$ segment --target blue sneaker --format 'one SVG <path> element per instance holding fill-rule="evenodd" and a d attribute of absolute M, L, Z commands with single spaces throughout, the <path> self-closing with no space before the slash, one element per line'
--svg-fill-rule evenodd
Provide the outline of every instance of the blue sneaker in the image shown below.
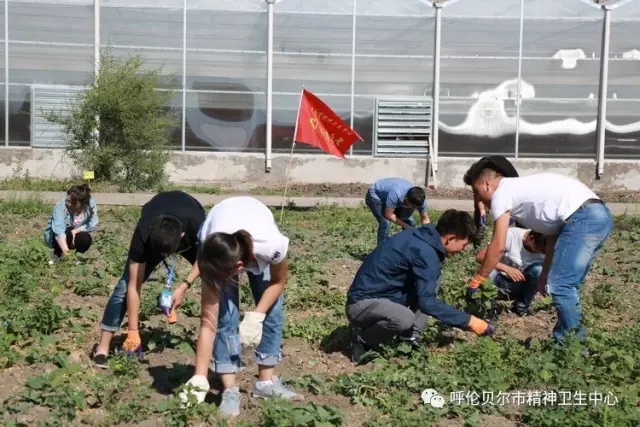
<path fill-rule="evenodd" d="M 240 392 L 238 387 L 234 386 L 223 391 L 221 403 L 219 409 L 223 416 L 234 417 L 238 416 L 240 413 Z"/>

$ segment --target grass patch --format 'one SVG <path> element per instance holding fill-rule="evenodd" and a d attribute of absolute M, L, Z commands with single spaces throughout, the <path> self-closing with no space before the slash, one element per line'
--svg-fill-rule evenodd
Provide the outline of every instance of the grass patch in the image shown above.
<path fill-rule="evenodd" d="M 291 238 L 290 275 L 286 290 L 285 356 L 277 371 L 308 399 L 303 405 L 276 400 L 245 405 L 236 425 L 273 427 L 288 426 L 529 426 L 534 427 L 637 426 L 640 367 L 639 285 L 640 280 L 640 220 L 631 216 L 618 218 L 613 235 L 593 267 L 584 287 L 584 307 L 590 355 L 586 356 L 577 344 L 558 350 L 547 341 L 555 320 L 548 300 L 535 301 L 535 316 L 523 319 L 503 314 L 497 323 L 496 339 L 482 339 L 431 322 L 423 332 L 425 345 L 416 353 L 400 346 L 374 358 L 372 365 L 354 366 L 343 353 L 348 342 L 344 312 L 345 291 L 361 260 L 375 245 L 376 222 L 365 208 L 323 207 L 304 212 L 286 211 L 281 228 Z M 117 357 L 110 361 L 110 371 L 93 370 L 86 352 L 98 338 L 96 328 L 109 295 L 121 273 L 129 241 L 140 207 L 101 209 L 101 226 L 91 250 L 82 257 L 48 266 L 48 251 L 39 240 L 51 208 L 37 200 L 0 201 L 3 233 L 0 240 L 0 379 L 6 386 L 0 393 L 0 424 L 8 426 L 31 425 L 157 425 L 180 426 L 204 424 L 222 426 L 215 403 L 182 410 L 175 395 L 192 373 L 199 318 L 199 288 L 197 281 L 175 325 L 167 325 L 154 300 L 164 281 L 165 270 L 159 268 L 144 286 L 141 305 L 142 333 L 146 354 L 144 364 Z M 463 309 L 466 283 L 476 266 L 473 250 L 446 261 L 442 276 L 442 298 Z M 251 351 L 244 354 L 245 370 L 238 375 L 242 389 L 251 388 L 255 373 Z M 419 396 L 425 388 L 437 389 L 447 402 L 442 409 L 423 404 Z M 250 293 L 243 287 L 241 297 L 242 309 L 252 308 Z M 181 260 L 177 270 L 178 280 L 188 274 L 189 266 Z M 571 406 L 558 405 L 567 392 L 571 393 Z M 510 401 L 501 405 L 497 397 L 509 394 Z M 434 221 L 440 216 L 438 212 L 429 212 Z"/>

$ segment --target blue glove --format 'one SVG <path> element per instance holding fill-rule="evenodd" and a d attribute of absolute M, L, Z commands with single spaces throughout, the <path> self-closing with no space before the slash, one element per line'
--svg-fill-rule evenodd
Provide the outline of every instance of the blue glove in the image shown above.
<path fill-rule="evenodd" d="M 486 228 L 487 221 L 487 217 L 486 214 L 480 216 L 480 227 L 485 228 Z"/>
<path fill-rule="evenodd" d="M 488 324 L 488 325 L 482 336 L 491 336 L 495 333 L 495 329 L 492 324 L 487 322 Z"/>

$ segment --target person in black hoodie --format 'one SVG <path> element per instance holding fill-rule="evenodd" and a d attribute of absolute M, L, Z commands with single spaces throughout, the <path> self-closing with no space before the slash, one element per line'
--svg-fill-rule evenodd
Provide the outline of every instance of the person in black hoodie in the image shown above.
<path fill-rule="evenodd" d="M 429 315 L 450 326 L 473 331 L 480 335 L 492 335 L 494 330 L 491 324 L 455 308 L 438 299 L 441 263 L 447 257 L 463 251 L 477 234 L 477 229 L 471 216 L 466 212 L 451 209 L 444 212 L 436 225 L 428 224 L 400 232 L 384 242 L 368 255 L 357 272 L 347 295 L 346 315 L 354 331 L 352 338 L 352 360 L 357 363 L 366 351 L 378 349 L 380 345 L 392 343 L 394 337 L 408 342 L 415 348 L 419 346 L 418 337 L 424 327 Z"/>

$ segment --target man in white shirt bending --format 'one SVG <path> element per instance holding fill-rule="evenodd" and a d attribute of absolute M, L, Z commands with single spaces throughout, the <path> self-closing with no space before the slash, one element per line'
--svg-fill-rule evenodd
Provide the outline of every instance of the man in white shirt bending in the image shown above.
<path fill-rule="evenodd" d="M 504 254 L 489 276 L 503 294 L 513 300 L 511 311 L 519 316 L 524 316 L 530 314 L 530 306 L 538 290 L 538 283 L 542 269 L 546 241 L 543 235 L 534 231 L 510 226 L 507 235 Z M 480 265 L 484 261 L 488 246 L 478 253 L 476 260 Z"/>
<path fill-rule="evenodd" d="M 558 318 L 552 334 L 558 343 L 563 343 L 568 334 L 575 332 L 580 339 L 584 339 L 579 291 L 593 261 L 613 230 L 613 217 L 605 203 L 592 191 L 578 180 L 554 173 L 542 173 L 516 178 L 504 178 L 494 171 L 478 168 L 475 164 L 468 172 L 471 182 L 481 201 L 490 207 L 494 221 L 493 237 L 482 264 L 469 284 L 470 291 L 477 289 L 498 263 L 505 248 L 510 218 L 514 218 L 527 228 L 547 236 L 544 264 L 537 287 L 542 296 L 548 292 L 552 297 Z"/>

